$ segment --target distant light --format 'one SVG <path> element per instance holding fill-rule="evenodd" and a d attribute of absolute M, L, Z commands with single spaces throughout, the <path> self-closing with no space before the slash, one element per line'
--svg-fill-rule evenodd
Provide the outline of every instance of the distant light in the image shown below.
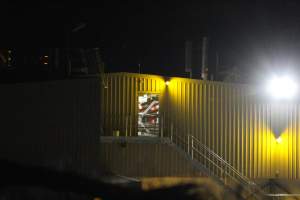
<path fill-rule="evenodd" d="M 168 86 L 170 83 L 170 81 L 166 81 L 165 84 Z"/>
<path fill-rule="evenodd" d="M 282 143 L 282 138 L 279 136 L 280 137 L 276 138 L 276 142 L 278 143 Z"/>
<path fill-rule="evenodd" d="M 48 65 L 48 63 L 46 62 L 43 63 L 46 65 Z"/>
<path fill-rule="evenodd" d="M 273 97 L 277 99 L 290 99 L 294 97 L 296 95 L 298 87 L 296 82 L 289 77 L 288 76 L 284 76 L 280 77 L 276 76 L 277 77 L 273 77 L 269 82 L 267 86 L 267 92 Z"/>
<path fill-rule="evenodd" d="M 46 58 L 48 58 L 48 55 L 43 56 Z"/>

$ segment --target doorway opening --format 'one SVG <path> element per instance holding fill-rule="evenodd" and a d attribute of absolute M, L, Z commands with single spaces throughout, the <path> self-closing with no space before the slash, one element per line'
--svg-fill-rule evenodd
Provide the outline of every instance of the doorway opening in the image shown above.
<path fill-rule="evenodd" d="M 138 96 L 138 136 L 146 136 L 155 137 L 159 136 L 159 95 L 157 94 L 144 94 Z"/>

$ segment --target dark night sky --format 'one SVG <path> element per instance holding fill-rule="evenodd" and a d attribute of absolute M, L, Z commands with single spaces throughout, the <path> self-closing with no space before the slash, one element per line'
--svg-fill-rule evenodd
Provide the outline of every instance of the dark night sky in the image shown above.
<path fill-rule="evenodd" d="M 7 15 L 12 16 L 1 25 L 6 28 L 5 35 L 15 41 L 29 43 L 33 41 L 40 46 L 46 45 L 65 46 L 66 31 L 81 21 L 87 23 L 87 27 L 71 36 L 71 46 L 84 47 L 100 46 L 102 51 L 105 63 L 110 71 L 137 71 L 140 62 L 144 72 L 155 73 L 166 73 L 184 71 L 184 41 L 188 39 L 196 43 L 200 41 L 203 36 L 208 36 L 210 41 L 209 50 L 210 58 L 209 63 L 211 68 L 215 66 L 214 57 L 217 50 L 220 55 L 220 64 L 224 67 L 237 67 L 244 71 L 252 77 L 258 72 L 263 72 L 283 66 L 299 69 L 300 41 L 300 2 L 296 0 L 282 1 L 180 1 L 101 1 L 97 4 L 91 4 L 83 1 L 77 4 L 57 3 L 40 4 L 35 6 L 25 5 L 9 5 L 1 15 L 2 19 Z"/>

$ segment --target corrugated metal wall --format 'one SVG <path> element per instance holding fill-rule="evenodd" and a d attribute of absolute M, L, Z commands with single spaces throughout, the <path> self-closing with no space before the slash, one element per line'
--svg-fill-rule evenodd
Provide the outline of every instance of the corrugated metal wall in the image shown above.
<path fill-rule="evenodd" d="M 100 123 L 100 82 L 98 77 L 93 78 L 28 83 L 6 84 L 0 84 L 1 95 L 0 100 L 0 115 L 1 123 L 0 130 L 1 134 L 0 145 L 0 159 L 7 159 L 31 165 L 37 165 L 46 166 L 57 169 L 74 171 L 90 176 L 95 175 L 100 171 L 99 167 Z"/>
<path fill-rule="evenodd" d="M 298 171 L 300 170 L 299 161 L 300 152 L 298 149 L 300 142 L 298 135 L 299 121 L 299 105 L 280 103 L 262 101 L 260 97 L 254 93 L 254 89 L 244 85 L 238 85 L 218 83 L 206 81 L 199 81 L 177 78 L 173 78 L 169 86 L 169 103 L 166 122 L 170 123 L 165 129 L 170 130 L 171 123 L 174 128 L 175 133 L 183 135 L 191 134 L 197 137 L 207 146 L 223 157 L 237 169 L 245 175 L 251 178 L 263 178 L 274 177 L 289 178 L 294 179 L 299 177 Z M 282 138 L 282 143 L 277 143 L 274 135 L 277 130 Z"/>
<path fill-rule="evenodd" d="M 137 103 L 139 94 L 148 93 L 163 93 L 164 87 L 162 87 L 164 82 L 163 78 L 158 76 L 148 75 L 150 76 L 142 75 L 127 74 L 121 73 L 117 73 L 115 74 L 111 74 L 104 76 L 104 87 L 102 87 L 102 93 L 104 98 L 102 102 L 102 117 L 104 126 L 104 132 L 108 135 L 112 135 L 115 130 L 120 131 L 120 136 L 132 136 L 137 135 L 137 129 L 138 107 Z"/>
<path fill-rule="evenodd" d="M 133 177 L 154 177 L 177 176 L 201 176 L 201 174 L 193 167 L 191 163 L 187 162 L 187 158 L 180 154 L 173 148 L 165 144 L 157 142 L 132 142 L 129 140 L 119 140 L 117 139 L 110 142 L 101 142 L 101 161 L 103 162 L 103 166 L 114 173 L 119 174 L 126 176 Z"/>
<path fill-rule="evenodd" d="M 277 177 L 294 179 L 299 178 L 300 162 L 300 143 L 299 130 L 300 110 L 298 104 L 290 104 L 266 102 L 261 101 L 255 93 L 255 89 L 245 85 L 230 84 L 206 81 L 195 80 L 180 78 L 171 78 L 169 86 L 166 87 L 163 77 L 152 76 L 133 74 L 120 73 L 118 74 L 108 74 L 106 78 L 109 94 L 105 93 L 106 101 L 105 107 L 110 107 L 105 110 L 104 115 L 113 115 L 115 116 L 122 115 L 114 120 L 107 118 L 105 126 L 108 131 L 106 133 L 111 136 L 112 131 L 112 127 L 117 128 L 124 133 L 126 120 L 124 114 L 135 116 L 130 118 L 130 123 L 133 127 L 128 135 L 136 135 L 137 96 L 138 92 L 159 92 L 162 100 L 161 106 L 162 130 L 164 135 L 170 135 L 171 125 L 175 133 L 183 135 L 191 134 L 195 136 L 225 159 L 241 172 L 245 175 L 251 178 L 265 178 L 279 176 Z M 143 85 L 147 90 L 138 89 L 140 79 L 147 83 L 156 81 L 159 85 L 151 84 Z M 280 132 L 282 139 L 282 143 L 277 143 L 273 133 Z M 123 108 L 120 104 L 124 104 Z M 158 90 L 154 88 L 161 88 Z"/>

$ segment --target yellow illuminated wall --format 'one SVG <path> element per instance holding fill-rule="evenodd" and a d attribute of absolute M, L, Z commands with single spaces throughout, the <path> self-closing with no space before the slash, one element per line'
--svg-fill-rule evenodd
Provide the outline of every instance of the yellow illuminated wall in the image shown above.
<path fill-rule="evenodd" d="M 192 134 L 230 163 L 242 173 L 250 178 L 264 178 L 275 177 L 295 179 L 300 177 L 300 137 L 298 136 L 300 128 L 300 112 L 299 105 L 283 105 L 260 101 L 254 89 L 250 86 L 180 78 L 171 78 L 168 87 L 165 83 L 166 79 L 159 76 L 142 75 L 138 74 L 116 73 L 118 74 L 109 74 L 105 76 L 106 89 L 103 89 L 103 117 L 105 133 L 111 135 L 114 129 L 119 129 L 121 135 L 136 136 L 137 104 L 137 94 L 142 93 L 160 93 L 160 108 L 162 124 L 161 133 L 165 136 L 170 136 L 170 130 L 184 137 L 188 134 Z M 275 134 L 279 131 L 281 135 L 282 143 L 276 142 Z M 207 163 L 208 167 L 215 169 Z"/>
<path fill-rule="evenodd" d="M 167 131 L 172 126 L 175 133 L 183 135 L 192 134 L 198 138 L 206 145 L 230 163 L 237 169 L 245 175 L 251 178 L 266 178 L 270 177 L 289 178 L 299 178 L 299 173 L 300 143 L 298 135 L 300 110 L 298 105 L 291 105 L 271 103 L 264 102 L 258 99 L 254 89 L 246 85 L 239 85 L 179 78 L 172 78 L 168 87 L 168 98 Z M 280 131 L 282 142 L 278 143 L 275 136 L 275 131 Z M 208 167 L 213 169 L 213 165 Z"/>
<path fill-rule="evenodd" d="M 123 73 L 113 73 L 111 74 L 106 74 L 103 79 L 102 83 L 101 92 L 102 99 L 101 104 L 101 110 L 103 111 L 101 114 L 101 121 L 104 134 L 108 135 L 112 135 L 118 132 L 119 136 L 137 136 L 138 103 L 137 105 L 138 95 L 148 93 L 152 93 L 161 94 L 159 97 L 161 106 L 164 101 L 165 86 L 165 82 L 164 78 L 160 76 L 148 75 L 137 74 Z"/>

